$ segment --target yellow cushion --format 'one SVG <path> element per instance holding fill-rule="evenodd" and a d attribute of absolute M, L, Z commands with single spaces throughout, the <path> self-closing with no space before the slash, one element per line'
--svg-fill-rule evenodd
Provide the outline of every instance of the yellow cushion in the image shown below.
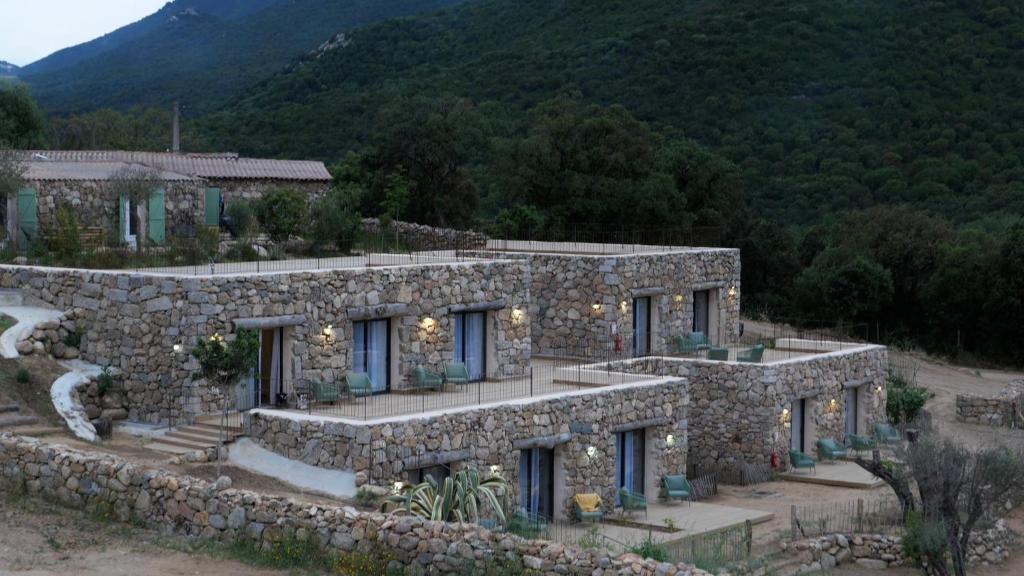
<path fill-rule="evenodd" d="M 601 497 L 597 494 L 577 494 L 575 497 L 575 501 L 583 512 L 596 512 L 599 510 L 601 503 Z"/>

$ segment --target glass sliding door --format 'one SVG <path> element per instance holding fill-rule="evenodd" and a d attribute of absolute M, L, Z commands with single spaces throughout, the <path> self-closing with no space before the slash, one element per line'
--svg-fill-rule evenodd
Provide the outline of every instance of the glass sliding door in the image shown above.
<path fill-rule="evenodd" d="M 260 330 L 260 351 L 258 361 L 258 370 L 254 375 L 254 383 L 256 392 L 258 396 L 256 405 L 268 406 L 275 404 L 276 395 L 283 391 L 283 376 L 284 332 L 283 328 L 273 328 Z"/>
<path fill-rule="evenodd" d="M 846 389 L 845 406 L 845 432 L 848 441 L 850 436 L 857 433 L 857 422 L 859 414 L 858 395 L 858 388 L 852 387 Z"/>
<path fill-rule="evenodd" d="M 465 363 L 470 380 L 477 381 L 486 379 L 486 312 L 457 313 L 454 318 L 455 326 L 455 343 L 454 358 L 456 362 Z"/>
<path fill-rule="evenodd" d="M 390 390 L 390 319 L 354 322 L 354 352 L 353 371 L 358 372 L 365 372 L 371 380 L 374 393 L 382 393 Z"/>
<path fill-rule="evenodd" d="M 633 348 L 634 356 L 645 356 L 650 354 L 651 350 L 651 299 L 647 297 L 633 299 L 633 319 L 634 341 Z"/>
<path fill-rule="evenodd" d="M 623 432 L 616 434 L 616 503 L 619 503 L 618 489 L 625 488 L 633 492 L 644 493 L 645 467 L 645 429 L 637 429 Z"/>
<path fill-rule="evenodd" d="M 693 319 L 692 332 L 700 332 L 707 336 L 709 335 L 709 301 L 710 291 L 706 290 L 693 292 Z"/>
<path fill-rule="evenodd" d="M 529 513 L 547 518 L 553 518 L 554 508 L 554 450 L 540 448 L 520 450 L 520 474 L 519 478 L 520 492 L 520 508 Z"/>
<path fill-rule="evenodd" d="M 792 405 L 791 422 L 791 449 L 800 452 L 805 452 L 804 412 L 805 412 L 806 399 L 799 399 L 794 401 Z"/>

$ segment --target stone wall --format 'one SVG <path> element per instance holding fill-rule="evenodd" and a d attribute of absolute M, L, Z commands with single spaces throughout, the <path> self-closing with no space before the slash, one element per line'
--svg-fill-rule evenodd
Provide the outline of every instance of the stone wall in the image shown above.
<path fill-rule="evenodd" d="M 305 193 L 310 203 L 322 197 L 330 188 L 330 182 L 285 181 L 269 180 L 222 180 L 212 179 L 207 186 L 220 188 L 225 206 L 236 200 L 242 199 L 251 202 L 261 199 L 263 194 L 271 190 L 286 188 L 293 189 Z"/>
<path fill-rule="evenodd" d="M 1013 382 L 997 394 L 990 397 L 967 394 L 957 394 L 956 399 L 956 417 L 958 421 L 975 424 L 982 424 L 1001 427 L 1017 427 L 1024 426 L 1024 379 Z"/>
<path fill-rule="evenodd" d="M 877 534 L 831 534 L 785 544 L 784 549 L 801 560 L 800 573 L 832 569 L 843 564 L 855 564 L 865 569 L 878 570 L 903 566 L 907 561 L 903 553 L 901 536 Z M 968 565 L 999 565 L 1009 557 L 1009 546 L 1014 536 L 1001 518 L 990 528 L 973 532 L 969 540 L 967 552 Z"/>
<path fill-rule="evenodd" d="M 400 221 L 391 221 L 387 230 L 393 233 L 406 245 L 417 250 L 473 250 L 485 248 L 489 239 L 487 235 L 479 232 L 441 228 Z M 382 229 L 380 220 L 376 218 L 368 218 L 363 220 L 363 229 L 370 233 L 379 233 Z"/>
<path fill-rule="evenodd" d="M 0 287 L 15 288 L 59 310 L 75 309 L 76 326 L 82 336 L 80 350 L 83 360 L 118 369 L 123 375 L 131 419 L 157 422 L 181 415 L 183 390 L 196 367 L 187 352 L 198 338 L 235 333 L 237 321 L 255 320 L 286 326 L 284 363 L 285 393 L 300 377 L 339 382 L 352 367 L 353 316 L 392 317 L 393 350 L 397 353 L 392 388 L 403 388 L 414 367 L 420 364 L 437 369 L 454 358 L 453 330 L 449 307 L 489 305 L 490 343 L 495 361 L 488 368 L 495 375 L 522 373 L 530 362 L 529 318 L 511 313 L 526 306 L 529 296 L 529 274 L 524 262 L 494 261 L 430 265 L 265 274 L 183 277 L 122 272 L 51 269 L 17 266 L 0 266 Z M 198 412 L 214 412 L 217 395 L 202 386 L 195 394 Z M 322 332 L 328 325 L 334 329 L 329 339 Z"/>
<path fill-rule="evenodd" d="M 691 401 L 689 420 L 689 463 L 698 470 L 707 471 L 747 464 L 768 464 L 773 450 L 777 452 L 787 466 L 792 424 L 784 421 L 783 410 L 792 413 L 792 404 L 800 398 L 808 399 L 809 419 L 815 429 L 806 452 L 814 456 L 815 439 L 831 438 L 844 442 L 845 388 L 855 384 L 861 391 L 860 402 L 862 413 L 857 432 L 872 436 L 875 423 L 885 419 L 885 390 L 888 360 L 886 348 L 879 346 L 864 347 L 764 364 L 753 364 L 709 361 L 696 359 L 660 357 L 614 363 L 614 367 L 624 370 L 641 370 L 646 373 L 674 374 L 688 378 Z"/>
<path fill-rule="evenodd" d="M 565 393 L 558 395 L 406 418 L 393 418 L 367 423 L 259 410 L 248 415 L 248 435 L 270 451 L 313 465 L 356 472 L 358 484 L 371 483 L 382 486 L 408 480 L 408 470 L 438 462 L 454 462 L 458 466 L 473 466 L 483 471 L 497 465 L 510 478 L 518 477 L 521 442 L 549 440 L 555 451 L 556 483 L 556 511 L 571 517 L 572 498 L 576 493 L 599 492 L 606 503 L 614 501 L 615 483 L 616 429 L 647 429 L 647 493 L 652 499 L 664 474 L 685 472 L 688 394 L 685 379 L 673 378 Z M 666 440 L 671 433 L 676 445 L 669 449 Z M 518 498 L 518 483 L 512 482 L 513 498 Z M 593 457 L 587 454 L 588 446 L 597 450 Z"/>
<path fill-rule="evenodd" d="M 416 518 L 363 513 L 352 508 L 304 504 L 293 500 L 230 488 L 229 480 L 212 483 L 156 469 L 141 467 L 111 455 L 80 451 L 27 438 L 0 434 L 0 490 L 27 489 L 31 495 L 58 501 L 75 509 L 110 510 L 120 522 L 133 521 L 160 532 L 222 542 L 251 541 L 268 547 L 289 538 L 316 541 L 326 549 L 341 553 L 387 554 L 398 566 L 407 566 L 413 574 L 464 574 L 482 570 L 490 559 L 519 558 L 526 567 L 548 574 L 583 574 L 605 576 L 627 573 L 642 576 L 682 576 L 707 574 L 690 566 L 659 563 L 632 555 L 613 557 L 605 550 L 581 549 L 544 541 L 533 541 L 487 530 L 471 524 L 449 524 Z"/>
<path fill-rule="evenodd" d="M 733 342 L 737 337 L 740 303 L 740 257 L 738 249 L 681 249 L 677 251 L 595 256 L 591 255 L 543 253 L 509 253 L 530 262 L 532 277 L 530 312 L 534 353 L 543 355 L 585 347 L 593 349 L 613 351 L 617 334 L 625 348 L 631 347 L 633 339 L 634 297 L 650 296 L 652 324 L 651 347 L 654 353 L 667 353 L 674 349 L 676 336 L 693 331 L 693 291 L 711 289 L 714 297 L 710 305 L 719 309 L 718 321 L 709 320 L 711 335 L 716 343 Z M 729 288 L 735 288 L 733 296 L 729 296 Z"/>

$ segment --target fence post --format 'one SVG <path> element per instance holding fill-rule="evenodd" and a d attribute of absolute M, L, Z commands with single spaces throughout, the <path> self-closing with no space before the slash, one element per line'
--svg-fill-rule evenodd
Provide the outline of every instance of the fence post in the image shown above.
<path fill-rule="evenodd" d="M 752 523 L 749 519 L 745 521 L 745 536 L 746 558 L 750 558 L 752 551 Z"/>
<path fill-rule="evenodd" d="M 856 514 L 857 532 L 859 533 L 863 533 L 863 516 L 864 502 L 862 498 L 858 498 L 857 503 L 857 516 Z"/>
<path fill-rule="evenodd" d="M 796 540 L 798 536 L 798 522 L 797 518 L 796 505 L 791 505 L 791 539 Z"/>

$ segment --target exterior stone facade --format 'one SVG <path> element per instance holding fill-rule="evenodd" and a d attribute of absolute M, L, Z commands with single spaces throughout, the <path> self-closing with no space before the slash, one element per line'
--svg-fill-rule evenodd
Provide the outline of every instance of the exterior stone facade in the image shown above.
<path fill-rule="evenodd" d="M 530 362 L 529 317 L 511 312 L 526 307 L 529 297 L 529 272 L 524 262 L 494 261 L 268 274 L 193 277 L 8 266 L 0 267 L 0 287 L 21 289 L 26 295 L 61 310 L 73 310 L 81 340 L 80 351 L 82 359 L 121 371 L 131 419 L 155 422 L 181 417 L 183 392 L 196 368 L 188 352 L 195 340 L 218 333 L 230 337 L 239 322 L 252 321 L 284 329 L 283 393 L 291 393 L 293 382 L 302 378 L 337 382 L 353 367 L 353 317 L 391 317 L 393 389 L 400 389 L 417 364 L 437 369 L 454 358 L 453 329 L 449 312 L 453 307 L 488 306 L 490 361 L 487 369 L 496 376 L 523 373 Z M 217 395 L 201 385 L 191 397 L 197 400 L 191 411 L 214 412 Z M 329 337 L 323 333 L 327 326 L 333 327 Z"/>
<path fill-rule="evenodd" d="M 162 532 L 224 542 L 253 541 L 262 546 L 272 546 L 287 538 L 312 539 L 331 552 L 379 554 L 392 558 L 393 567 L 407 567 L 410 574 L 465 574 L 483 570 L 491 559 L 514 558 L 521 560 L 524 566 L 548 574 L 586 574 L 596 576 L 611 576 L 627 573 L 639 576 L 702 576 L 707 573 L 683 564 L 660 563 L 629 554 L 614 558 L 605 550 L 576 548 L 550 542 L 527 540 L 507 534 L 491 532 L 472 524 L 451 524 L 425 521 L 419 518 L 362 513 L 352 508 L 317 506 L 230 488 L 230 481 L 209 482 L 156 469 L 140 467 L 112 455 L 79 451 L 26 438 L 0 433 L 0 490 L 26 488 L 31 495 L 57 500 L 69 506 L 89 510 L 109 510 L 122 522 L 135 521 Z"/>
<path fill-rule="evenodd" d="M 816 439 L 832 438 L 842 443 L 846 437 L 844 421 L 848 387 L 858 389 L 860 410 L 857 425 L 857 433 L 872 436 L 875 423 L 885 421 L 887 350 L 879 345 L 863 347 L 764 364 L 729 363 L 683 358 L 652 358 L 615 363 L 615 367 L 625 371 L 642 369 L 646 373 L 673 374 L 688 378 L 691 401 L 688 442 L 690 464 L 699 471 L 710 471 L 742 464 L 769 464 L 772 452 L 777 453 L 783 466 L 788 465 L 788 452 L 791 442 L 793 403 L 806 398 L 805 452 L 814 456 Z"/>
<path fill-rule="evenodd" d="M 618 335 L 621 347 L 630 347 L 634 339 L 634 298 L 650 297 L 651 311 L 650 351 L 658 355 L 674 350 L 676 336 L 693 331 L 694 291 L 709 291 L 709 335 L 715 344 L 724 344 L 737 339 L 740 307 L 740 256 L 738 250 L 678 248 L 665 251 L 598 255 L 516 252 L 502 253 L 529 260 L 532 274 L 530 313 L 532 319 L 533 353 L 543 355 L 560 351 L 584 348 L 612 351 Z"/>
<path fill-rule="evenodd" d="M 441 462 L 486 470 L 495 465 L 513 478 L 519 474 L 520 447 L 536 445 L 554 449 L 556 514 L 572 517 L 572 497 L 578 493 L 598 492 L 606 502 L 615 502 L 616 431 L 646 429 L 646 467 L 645 492 L 651 497 L 657 494 L 662 475 L 685 473 L 688 393 L 684 378 L 672 378 L 581 391 L 428 415 L 367 422 L 351 421 L 259 410 L 249 414 L 247 430 L 251 438 L 269 450 L 312 465 L 356 472 L 358 482 L 385 486 L 408 480 L 408 470 Z M 519 485 L 512 481 L 512 497 L 518 500 Z M 673 435 L 674 446 L 668 446 L 668 436 Z"/>
<path fill-rule="evenodd" d="M 957 394 L 956 399 L 956 417 L 958 421 L 975 424 L 983 424 L 1000 427 L 1017 427 L 1024 426 L 1024 379 L 1013 382 L 993 397 Z"/>

